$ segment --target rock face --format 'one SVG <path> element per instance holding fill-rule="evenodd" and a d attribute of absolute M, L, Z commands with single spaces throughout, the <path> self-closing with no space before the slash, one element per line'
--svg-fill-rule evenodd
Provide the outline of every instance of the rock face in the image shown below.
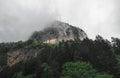
<path fill-rule="evenodd" d="M 17 49 L 19 50 L 12 51 L 7 53 L 7 65 L 11 67 L 12 66 L 22 61 L 25 61 L 30 59 L 33 58 L 37 57 L 37 54 L 41 51 L 37 50 L 31 50 L 21 49 Z"/>
<path fill-rule="evenodd" d="M 42 31 L 38 31 L 34 32 L 30 38 L 30 39 L 39 41 L 43 41 L 45 43 L 50 43 L 55 44 L 53 43 L 58 43 L 64 40 L 64 41 L 71 40 L 79 39 L 82 40 L 86 38 L 87 38 L 87 36 L 85 32 L 81 29 L 73 26 L 66 23 L 60 22 L 61 21 L 56 21 L 48 25 L 48 27 L 47 27 L 43 30 Z"/>
<path fill-rule="evenodd" d="M 57 21 L 56 21 L 51 24 L 49 24 L 49 26 L 43 30 L 42 31 L 38 31 L 34 32 L 30 38 L 30 39 L 38 41 L 43 41 L 45 43 L 49 43 L 53 44 L 61 42 L 62 40 L 66 41 L 69 40 L 73 40 L 78 39 L 82 40 L 86 38 L 87 38 L 87 36 L 85 32 L 83 30 L 76 27 L 74 27 L 66 23 L 61 22 Z M 42 49 L 27 49 L 27 45 L 26 47 L 12 51 L 8 52 L 7 55 L 7 65 L 11 67 L 11 66 L 15 65 L 15 64 L 20 62 L 23 61 L 29 60 L 29 59 L 37 57 L 37 55 L 41 52 L 40 50 Z"/>

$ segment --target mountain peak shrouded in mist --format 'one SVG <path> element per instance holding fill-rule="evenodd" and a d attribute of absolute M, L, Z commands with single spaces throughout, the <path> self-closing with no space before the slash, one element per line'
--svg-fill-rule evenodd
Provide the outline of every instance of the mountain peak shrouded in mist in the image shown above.
<path fill-rule="evenodd" d="M 65 23 L 60 21 L 54 21 L 48 24 L 47 25 L 44 29 L 37 31 L 36 31 L 32 34 L 27 42 L 28 44 L 29 42 L 30 41 L 37 42 L 38 45 L 41 41 L 44 43 L 54 44 L 64 41 L 68 42 L 66 41 L 72 40 L 74 41 L 78 39 L 82 40 L 87 38 L 87 34 L 81 29 L 68 24 L 69 23 Z M 35 52 L 31 51 L 28 51 L 24 49 L 26 48 L 22 48 L 20 49 L 16 49 L 7 53 L 7 64 L 8 66 L 12 66 L 19 62 L 24 60 L 25 61 L 30 59 L 28 58 L 33 58 L 37 57 L 37 56 L 39 52 L 39 50 L 38 52 L 36 48 Z M 27 46 L 25 47 L 27 47 L 31 45 L 31 44 Z M 15 58 L 16 56 L 16 60 Z"/>
<path fill-rule="evenodd" d="M 64 40 L 64 41 L 71 40 L 79 39 L 82 40 L 86 38 L 87 38 L 87 36 L 85 32 L 81 29 L 68 24 L 63 22 L 57 21 L 55 21 L 49 24 L 47 25 L 49 26 L 45 26 L 47 27 L 40 31 L 35 31 L 30 38 L 31 39 L 39 41 L 42 41 L 46 43 L 56 43 L 60 42 Z"/>

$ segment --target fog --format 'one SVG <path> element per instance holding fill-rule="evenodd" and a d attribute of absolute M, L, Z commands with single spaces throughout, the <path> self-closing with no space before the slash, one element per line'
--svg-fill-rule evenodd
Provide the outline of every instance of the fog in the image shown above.
<path fill-rule="evenodd" d="M 81 28 L 88 34 L 89 38 L 90 38 L 94 39 L 97 34 L 98 36 L 98 34 L 104 37 L 105 38 L 110 39 L 112 37 L 119 37 L 120 39 L 120 0 L 58 0 L 59 11 L 61 15 L 61 19 L 70 23 L 73 25 L 78 26 Z M 62 3 L 63 2 L 65 3 Z"/>
<path fill-rule="evenodd" d="M 46 26 L 45 24 L 55 20 L 59 20 L 81 28 L 88 34 L 88 37 L 94 39 L 97 34 L 98 34 L 104 37 L 105 38 L 110 39 L 110 37 L 120 37 L 120 30 L 119 32 L 120 26 L 120 0 L 0 0 L 0 42 L 6 42 L 23 40 L 27 40 L 32 33 L 32 32 L 36 31 L 41 30 Z"/>
<path fill-rule="evenodd" d="M 0 0 L 0 42 L 8 42 L 12 41 L 27 40 L 31 34 L 35 31 L 38 31 L 44 28 L 45 24 L 50 23 L 48 22 L 54 21 L 57 17 L 57 12 L 52 8 L 52 4 L 50 0 L 43 0 L 45 1 L 41 0 Z"/>

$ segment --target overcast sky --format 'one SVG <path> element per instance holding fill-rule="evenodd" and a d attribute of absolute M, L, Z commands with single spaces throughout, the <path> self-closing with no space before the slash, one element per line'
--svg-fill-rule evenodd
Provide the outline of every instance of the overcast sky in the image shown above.
<path fill-rule="evenodd" d="M 64 22 L 66 22 L 72 25 L 79 27 L 85 31 L 88 35 L 88 37 L 94 39 L 97 34 L 98 34 L 104 37 L 105 38 L 110 39 L 110 37 L 119 37 L 120 39 L 120 0 L 0 0 L 0 42 L 7 41 L 11 41 L 26 40 L 31 34 L 34 31 L 43 29 L 45 24 L 50 22 L 56 19 L 58 19 Z"/>

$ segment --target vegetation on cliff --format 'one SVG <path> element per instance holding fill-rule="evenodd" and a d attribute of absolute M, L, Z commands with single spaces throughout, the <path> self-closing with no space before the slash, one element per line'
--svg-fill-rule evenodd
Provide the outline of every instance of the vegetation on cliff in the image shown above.
<path fill-rule="evenodd" d="M 30 40 L 23 42 L 22 41 L 11 43 L 1 43 L 0 46 L 0 78 L 119 78 L 120 76 L 120 39 L 116 38 L 112 38 L 112 42 L 107 41 L 109 40 L 104 39 L 100 36 L 97 36 L 95 40 L 87 39 L 89 38 L 82 40 L 82 41 L 78 39 L 73 41 L 71 40 L 67 41 L 63 41 L 58 44 L 49 44 L 43 43 L 39 41 Z M 6 55 L 9 53 L 17 50 L 22 50 L 19 52 L 32 53 L 37 52 L 37 53 L 36 57 L 26 57 L 25 59 L 21 60 L 13 65 L 11 66 L 7 65 L 8 56 Z"/>

